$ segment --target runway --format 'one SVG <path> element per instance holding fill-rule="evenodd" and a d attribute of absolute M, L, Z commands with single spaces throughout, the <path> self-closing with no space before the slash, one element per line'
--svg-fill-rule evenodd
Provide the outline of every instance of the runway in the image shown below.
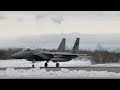
<path fill-rule="evenodd" d="M 111 72 L 120 73 L 120 67 L 57 67 L 59 68 L 54 67 L 50 67 L 44 68 L 46 67 L 40 67 L 40 69 L 46 69 L 46 71 L 59 71 L 63 68 L 65 68 L 71 70 L 78 70 L 76 71 L 80 70 L 93 71 L 104 71 Z M 10 67 L 12 68 L 19 69 L 23 69 L 28 70 L 33 68 L 31 67 Z M 0 68 L 0 70 L 5 70 L 8 68 Z"/>
<path fill-rule="evenodd" d="M 54 71 L 58 71 L 62 69 L 60 68 L 65 68 L 71 70 L 80 70 L 93 71 L 104 71 L 113 72 L 120 73 L 120 67 L 62 67 L 58 68 L 54 67 L 47 67 L 49 68 L 44 68 L 48 71 L 52 71 L 50 70 Z M 40 67 L 43 68 L 45 67 Z"/>

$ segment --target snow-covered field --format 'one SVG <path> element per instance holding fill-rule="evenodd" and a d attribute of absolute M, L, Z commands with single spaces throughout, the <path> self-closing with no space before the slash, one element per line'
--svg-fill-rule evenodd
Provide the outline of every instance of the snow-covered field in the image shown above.
<path fill-rule="evenodd" d="M 15 78 L 20 79 L 30 79 L 28 78 L 32 79 L 30 78 L 35 79 L 74 79 L 89 78 L 120 78 L 120 73 L 109 72 L 105 71 L 92 71 L 78 70 L 80 71 L 73 70 L 71 71 L 67 69 L 63 69 L 62 67 L 61 71 L 46 71 L 46 69 L 34 68 L 29 70 L 25 70 L 21 69 L 20 70 L 16 70 L 13 68 L 8 68 L 5 70 L 0 71 L 0 79 L 10 79 L 8 78 L 13 79 L 17 79 Z"/>
<path fill-rule="evenodd" d="M 26 78 L 24 79 L 29 78 L 27 79 L 31 78 L 35 78 L 46 79 L 50 78 L 54 79 L 58 78 L 57 79 L 61 78 L 59 79 L 63 78 L 67 79 L 67 78 L 71 79 L 76 78 L 120 78 L 120 73 L 111 72 L 103 71 L 88 71 L 82 70 L 76 71 L 78 70 L 70 70 L 63 68 L 59 71 L 46 71 L 46 69 L 41 69 L 38 67 L 43 67 L 45 62 L 36 62 L 35 65 L 36 68 L 30 69 L 29 70 L 19 69 L 16 70 L 12 67 L 31 67 L 31 63 L 32 64 L 30 61 L 22 60 L 0 60 L 0 67 L 2 68 L 4 67 L 8 69 L 4 70 L 0 70 L 0 79 L 19 78 Z M 91 67 L 95 67 L 93 66 L 97 67 L 99 66 L 99 67 L 103 66 L 106 67 L 112 66 L 113 67 L 120 67 L 120 64 L 118 63 L 114 64 L 110 63 L 112 64 L 103 64 L 93 65 L 90 60 L 89 60 L 83 59 L 85 60 L 74 60 L 67 62 L 60 62 L 60 66 L 67 67 L 74 66 L 72 67 L 76 67 L 80 66 L 79 67 L 83 66 L 84 67 L 88 66 Z M 49 67 L 55 67 L 55 63 L 51 62 L 49 62 Z"/>

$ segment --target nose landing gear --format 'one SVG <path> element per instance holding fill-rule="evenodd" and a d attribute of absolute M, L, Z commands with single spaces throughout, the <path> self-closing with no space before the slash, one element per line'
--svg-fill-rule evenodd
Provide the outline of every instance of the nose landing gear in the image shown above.
<path fill-rule="evenodd" d="M 35 68 L 35 66 L 36 65 L 32 64 L 32 68 Z"/>
<path fill-rule="evenodd" d="M 33 59 L 32 62 L 32 68 L 35 68 L 34 62 L 35 64 L 35 59 Z"/>

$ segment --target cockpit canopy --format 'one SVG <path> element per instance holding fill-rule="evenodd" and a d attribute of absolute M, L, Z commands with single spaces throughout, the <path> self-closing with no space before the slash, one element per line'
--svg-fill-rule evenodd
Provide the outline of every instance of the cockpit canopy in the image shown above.
<path fill-rule="evenodd" d="M 27 48 L 26 51 L 31 51 L 31 49 L 29 48 Z"/>
<path fill-rule="evenodd" d="M 21 50 L 23 51 L 31 51 L 31 49 L 29 48 L 25 49 Z"/>

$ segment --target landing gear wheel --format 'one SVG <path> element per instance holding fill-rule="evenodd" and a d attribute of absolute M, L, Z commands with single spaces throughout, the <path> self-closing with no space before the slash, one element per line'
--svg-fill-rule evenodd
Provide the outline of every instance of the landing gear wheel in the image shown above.
<path fill-rule="evenodd" d="M 46 62 L 44 66 L 47 67 L 48 66 L 48 62 L 47 64 Z"/>
<path fill-rule="evenodd" d="M 59 67 L 59 63 L 56 63 L 56 67 Z"/>
<path fill-rule="evenodd" d="M 35 68 L 34 64 L 33 63 L 32 68 Z"/>
<path fill-rule="evenodd" d="M 35 64 L 35 59 L 33 59 L 32 62 L 32 68 L 35 68 L 34 62 Z"/>

